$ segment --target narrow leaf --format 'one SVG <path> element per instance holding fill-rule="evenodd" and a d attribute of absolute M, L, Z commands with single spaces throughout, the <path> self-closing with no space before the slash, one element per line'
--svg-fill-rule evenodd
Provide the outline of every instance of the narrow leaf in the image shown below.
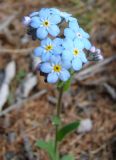
<path fill-rule="evenodd" d="M 66 155 L 60 160 L 75 160 L 75 158 L 71 155 Z"/>
<path fill-rule="evenodd" d="M 71 78 L 65 82 L 63 88 L 64 91 L 67 91 L 69 88 L 71 84 Z"/>
<path fill-rule="evenodd" d="M 47 149 L 48 146 L 47 142 L 46 142 L 43 140 L 39 140 L 36 142 L 36 146 L 42 149 Z"/>
<path fill-rule="evenodd" d="M 80 122 L 81 121 L 75 121 L 77 122 L 73 122 L 67 125 L 66 125 L 58 131 L 57 136 L 57 141 L 62 141 L 66 135 L 70 133 L 76 129 L 78 126 L 79 128 Z"/>
<path fill-rule="evenodd" d="M 39 140 L 36 142 L 36 146 L 46 151 L 52 160 L 54 160 L 55 155 L 54 150 L 54 143 L 51 141 L 46 142 L 43 140 Z"/>

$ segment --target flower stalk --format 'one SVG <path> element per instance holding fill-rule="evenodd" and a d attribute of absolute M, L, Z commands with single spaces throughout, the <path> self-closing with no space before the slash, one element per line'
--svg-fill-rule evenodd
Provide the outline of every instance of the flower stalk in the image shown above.
<path fill-rule="evenodd" d="M 60 120 L 60 115 L 61 111 L 62 103 L 63 89 L 63 86 L 59 88 L 59 95 L 56 107 L 57 112 L 56 110 L 56 115 Z M 55 130 L 55 153 L 57 153 L 58 147 L 57 134 L 59 126 L 59 124 L 57 124 Z"/>

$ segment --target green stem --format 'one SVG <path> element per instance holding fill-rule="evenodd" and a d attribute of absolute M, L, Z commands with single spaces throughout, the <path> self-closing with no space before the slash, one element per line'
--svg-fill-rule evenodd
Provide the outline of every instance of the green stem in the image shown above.
<path fill-rule="evenodd" d="M 62 86 L 59 90 L 59 95 L 56 107 L 57 111 L 56 116 L 60 118 L 60 114 L 61 110 L 62 102 L 63 88 Z M 55 134 L 55 153 L 57 153 L 58 146 L 57 135 L 58 130 L 59 126 L 60 125 L 56 125 Z"/>

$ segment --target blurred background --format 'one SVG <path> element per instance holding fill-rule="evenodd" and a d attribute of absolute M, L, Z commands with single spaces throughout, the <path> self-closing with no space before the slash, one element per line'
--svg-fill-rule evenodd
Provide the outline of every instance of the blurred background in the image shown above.
<path fill-rule="evenodd" d="M 54 86 L 45 83 L 43 78 L 36 72 L 32 72 L 32 59 L 31 57 L 33 49 L 38 45 L 38 41 L 32 41 L 26 34 L 26 29 L 22 24 L 22 20 L 23 16 L 27 15 L 31 12 L 39 9 L 43 7 L 55 7 L 72 14 L 77 18 L 79 23 L 86 31 L 90 33 L 92 44 L 101 49 L 103 53 L 104 59 L 101 63 L 92 63 L 84 68 L 84 69 L 75 75 L 73 83 L 69 91 L 65 93 L 63 99 L 62 120 L 64 124 L 76 120 L 80 120 L 84 121 L 86 125 L 79 130 L 76 131 L 66 138 L 60 146 L 60 151 L 61 155 L 68 153 L 74 154 L 77 160 L 116 160 L 116 89 L 115 91 L 116 83 L 116 62 L 115 64 L 116 56 L 115 57 L 116 49 L 116 0 L 51 0 L 0 0 L 0 111 L 0 160 L 48 160 L 46 153 L 36 148 L 35 143 L 37 139 L 48 139 L 52 137 L 54 133 L 54 130 L 51 124 L 51 117 L 55 112 L 55 108 L 57 93 Z"/>

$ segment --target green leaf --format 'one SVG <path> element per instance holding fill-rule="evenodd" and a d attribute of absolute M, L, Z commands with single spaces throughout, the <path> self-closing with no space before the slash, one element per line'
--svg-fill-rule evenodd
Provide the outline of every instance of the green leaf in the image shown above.
<path fill-rule="evenodd" d="M 63 156 L 61 160 L 75 160 L 75 158 L 71 155 L 65 155 L 64 158 Z"/>
<path fill-rule="evenodd" d="M 69 79 L 64 83 L 63 90 L 66 91 L 68 90 L 71 84 L 71 82 L 72 78 Z"/>
<path fill-rule="evenodd" d="M 39 140 L 36 142 L 36 146 L 46 151 L 51 159 L 52 160 L 54 160 L 54 157 L 56 157 L 54 149 L 54 145 L 53 141 L 50 141 L 46 142 L 43 140 Z"/>
<path fill-rule="evenodd" d="M 81 121 L 76 121 L 71 123 L 67 125 L 66 125 L 59 130 L 57 134 L 57 141 L 62 141 L 66 135 L 70 133 L 76 129 L 78 126 L 79 128 L 80 122 Z"/>
<path fill-rule="evenodd" d="M 52 124 L 55 125 L 60 125 L 61 124 L 61 120 L 60 117 L 56 116 L 53 116 L 52 120 Z"/>

